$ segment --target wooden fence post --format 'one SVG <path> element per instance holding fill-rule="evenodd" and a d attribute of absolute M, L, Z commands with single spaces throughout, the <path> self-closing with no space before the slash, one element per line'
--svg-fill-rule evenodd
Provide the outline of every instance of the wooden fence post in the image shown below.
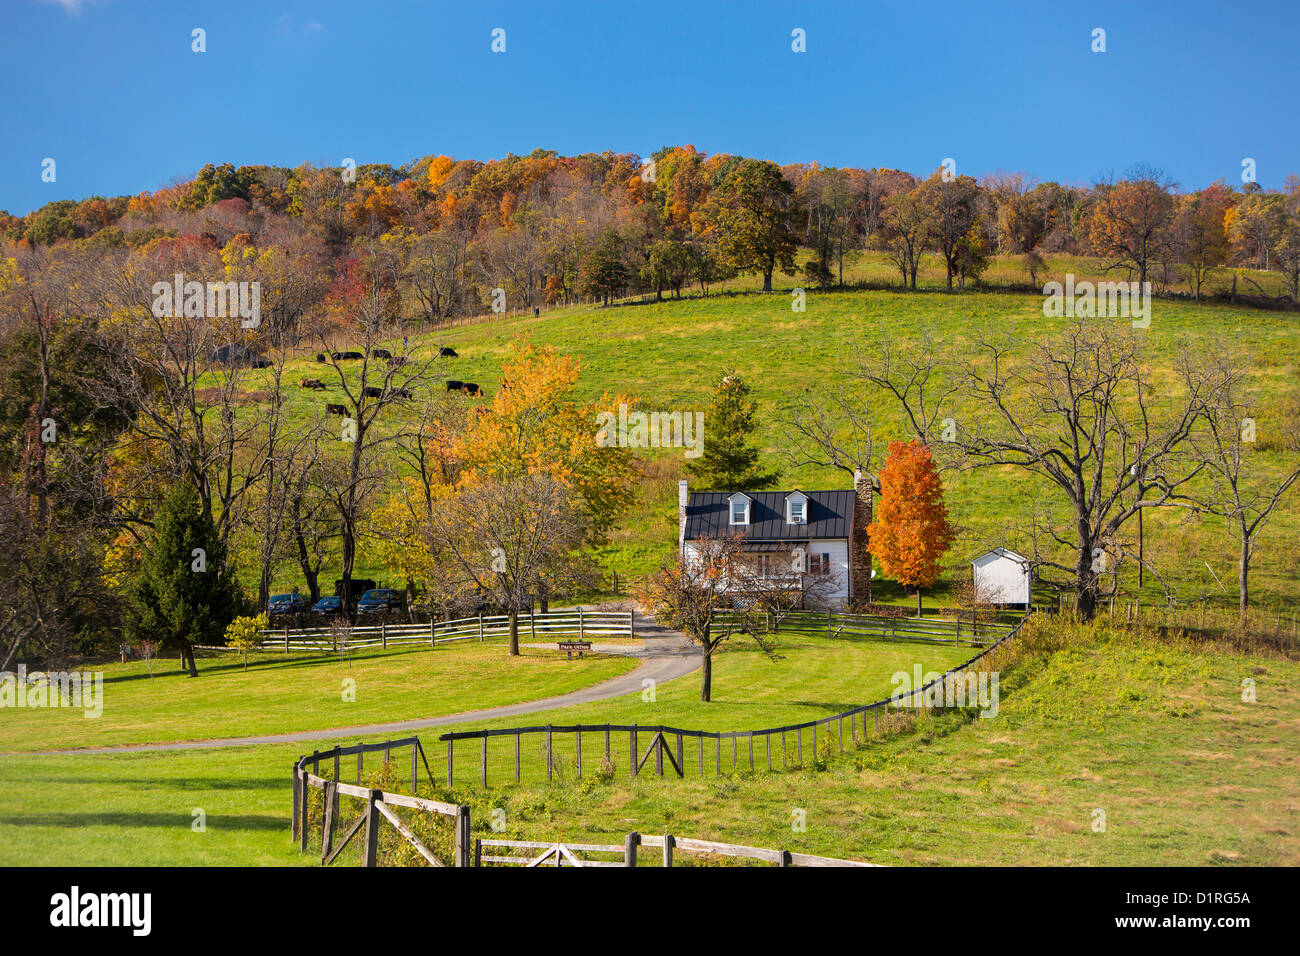
<path fill-rule="evenodd" d="M 521 736 L 519 732 L 514 733 L 514 758 L 515 780 L 516 784 L 520 782 L 520 740 Z"/>
<path fill-rule="evenodd" d="M 447 757 L 446 761 L 447 775 L 447 786 L 451 788 L 453 780 L 453 750 L 454 740 L 449 738 L 447 742 Z"/>
<path fill-rule="evenodd" d="M 582 750 L 581 725 L 579 725 L 576 734 L 576 777 L 582 778 Z"/>
<path fill-rule="evenodd" d="M 436 618 L 431 616 L 430 627 L 430 635 L 431 647 L 436 647 Z"/>
<path fill-rule="evenodd" d="M 387 645 L 386 632 L 386 623 L 381 622 L 380 629 L 381 627 L 381 644 L 382 648 L 386 649 Z"/>
<path fill-rule="evenodd" d="M 335 809 L 337 802 L 337 781 L 331 781 L 326 783 L 323 793 L 322 847 L 321 854 L 322 863 L 328 856 L 333 847 L 333 838 Z"/>
<path fill-rule="evenodd" d="M 640 834 L 634 831 L 627 834 L 625 839 L 624 858 L 624 867 L 635 867 L 637 864 L 637 847 L 640 843 Z"/>
<path fill-rule="evenodd" d="M 584 614 L 583 609 L 580 605 L 578 609 L 579 623 L 579 633 L 578 637 L 579 641 L 585 640 Z"/>
<path fill-rule="evenodd" d="M 414 741 L 411 746 L 411 789 L 412 795 L 417 795 L 418 791 L 418 774 L 417 769 L 418 745 Z"/>
<path fill-rule="evenodd" d="M 553 739 L 552 732 L 552 727 L 548 723 L 546 733 L 546 753 L 547 767 L 548 783 L 552 781 L 553 761 L 553 754 L 552 743 Z"/>
<path fill-rule="evenodd" d="M 607 762 L 612 762 L 611 751 L 611 742 L 610 738 L 611 734 L 609 725 L 606 723 L 604 734 L 605 758 Z"/>
<path fill-rule="evenodd" d="M 629 639 L 635 639 L 634 622 L 634 611 L 628 611 L 629 621 Z"/>
<path fill-rule="evenodd" d="M 289 631 L 286 626 L 284 634 L 284 649 L 286 654 L 290 653 L 289 652 Z"/>
<path fill-rule="evenodd" d="M 363 853 L 363 867 L 375 867 L 377 863 L 377 854 L 378 834 L 380 823 L 380 814 L 377 805 L 382 797 L 382 790 L 370 790 L 367 806 L 367 816 L 365 828 L 365 841 Z"/>
<path fill-rule="evenodd" d="M 683 735 L 679 732 L 676 736 L 676 757 L 677 767 L 683 777 L 685 776 L 685 772 L 683 750 Z"/>
<path fill-rule="evenodd" d="M 673 836 L 665 833 L 663 841 L 663 866 L 669 868 L 673 867 L 673 849 L 675 845 L 675 840 Z"/>
<path fill-rule="evenodd" d="M 635 723 L 629 731 L 629 738 L 630 760 L 631 775 L 634 779 L 637 775 L 637 766 L 638 762 L 637 751 L 637 734 Z"/>
<path fill-rule="evenodd" d="M 358 750 L 357 757 L 357 773 L 356 782 L 359 787 L 361 781 L 363 769 L 364 757 L 364 753 Z"/>
<path fill-rule="evenodd" d="M 291 832 L 294 839 L 298 839 L 300 822 L 300 806 L 305 810 L 305 799 L 303 799 L 303 784 L 301 772 L 298 765 L 295 765 L 293 773 L 293 805 L 291 823 Z"/>
<path fill-rule="evenodd" d="M 470 865 L 469 853 L 470 841 L 470 810 L 468 806 L 458 804 L 456 813 L 455 834 L 454 866 L 464 868 Z"/>
<path fill-rule="evenodd" d="M 480 738 L 481 743 L 480 752 L 480 773 L 481 785 L 486 788 L 487 784 L 487 736 L 485 735 Z"/>
<path fill-rule="evenodd" d="M 481 643 L 484 639 L 483 620 L 483 616 L 482 613 L 478 613 L 478 636 Z"/>

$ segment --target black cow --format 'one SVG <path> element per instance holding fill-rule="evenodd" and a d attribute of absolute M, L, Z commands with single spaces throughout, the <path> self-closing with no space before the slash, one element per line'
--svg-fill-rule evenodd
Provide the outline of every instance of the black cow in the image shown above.
<path fill-rule="evenodd" d="M 463 390 L 464 383 L 458 380 L 446 380 L 446 390 L 449 392 Z"/>
<path fill-rule="evenodd" d="M 393 358 L 392 354 L 389 350 L 378 348 L 371 348 L 371 356 L 375 358 L 390 360 Z"/>
<path fill-rule="evenodd" d="M 441 347 L 439 351 L 440 357 L 458 358 L 458 354 L 452 347 Z"/>
<path fill-rule="evenodd" d="M 463 391 L 470 396 L 476 396 L 481 395 L 481 390 L 478 384 L 470 382 L 465 382 L 463 385 Z"/>
<path fill-rule="evenodd" d="M 343 405 L 339 404 L 327 403 L 325 407 L 326 411 L 326 415 L 333 415 L 348 416 L 348 409 Z"/>
<path fill-rule="evenodd" d="M 326 363 L 326 357 L 324 353 L 317 353 L 316 358 L 317 363 Z"/>
<path fill-rule="evenodd" d="M 381 387 L 368 386 L 364 386 L 364 393 L 365 397 L 381 398 L 383 393 Z"/>
<path fill-rule="evenodd" d="M 410 399 L 412 396 L 411 390 L 402 388 L 403 389 L 394 389 L 390 392 L 390 396 L 395 399 Z"/>
<path fill-rule="evenodd" d="M 334 352 L 333 357 L 335 361 L 350 360 L 360 360 L 365 358 L 363 352 L 351 351 Z"/>

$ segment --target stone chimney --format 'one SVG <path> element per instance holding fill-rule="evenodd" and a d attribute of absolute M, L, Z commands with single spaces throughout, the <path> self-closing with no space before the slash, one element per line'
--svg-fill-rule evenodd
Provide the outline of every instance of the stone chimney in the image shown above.
<path fill-rule="evenodd" d="M 684 546 L 689 495 L 689 485 L 688 480 L 682 478 L 679 482 L 678 508 L 679 512 L 679 554 L 684 554 Z"/>
<path fill-rule="evenodd" d="M 872 564 L 867 530 L 873 516 L 873 495 L 871 479 L 860 470 L 854 470 L 855 505 L 850 545 L 851 573 L 851 600 L 855 603 L 870 603 L 872 599 L 871 586 L 871 570 Z"/>

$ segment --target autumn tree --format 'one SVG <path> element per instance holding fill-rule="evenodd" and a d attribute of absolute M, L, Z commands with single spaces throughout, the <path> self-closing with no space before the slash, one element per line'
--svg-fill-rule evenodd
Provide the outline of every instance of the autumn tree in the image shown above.
<path fill-rule="evenodd" d="M 964 253 L 963 241 L 975 226 L 979 212 L 978 206 L 980 191 L 977 182 L 969 176 L 960 176 L 949 179 L 936 172 L 919 187 L 917 200 L 927 213 L 932 240 L 937 246 L 945 261 L 947 288 L 952 289 L 954 276 L 958 274 L 959 257 Z"/>
<path fill-rule="evenodd" d="M 885 202 L 880 228 L 874 240 L 876 247 L 881 249 L 900 271 L 904 287 L 916 288 L 920 260 L 929 246 L 934 230 L 932 212 L 918 189 L 892 196 Z"/>
<path fill-rule="evenodd" d="M 1095 202 L 1089 222 L 1088 235 L 1093 247 L 1099 255 L 1113 259 L 1115 265 L 1128 265 L 1137 272 L 1137 281 L 1146 283 L 1151 263 L 1162 250 L 1167 240 L 1167 232 L 1172 216 L 1174 203 L 1167 183 L 1158 171 L 1140 168 L 1129 174 L 1132 178 L 1115 183 L 1102 183 L 1097 187 Z"/>
<path fill-rule="evenodd" d="M 939 475 L 926 445 L 914 439 L 909 442 L 891 442 L 880 476 L 881 492 L 868 533 L 872 553 L 886 573 L 917 593 L 917 617 L 922 616 L 922 589 L 932 586 L 943 569 L 941 560 L 955 539 L 955 530 L 949 522 Z"/>
<path fill-rule="evenodd" d="M 794 258 L 798 243 L 799 214 L 793 203 L 793 188 L 773 162 L 745 159 L 736 164 L 715 191 L 711 217 L 717 228 L 721 253 L 731 266 L 739 272 L 757 272 L 763 276 L 763 292 L 772 292 L 772 275 L 778 267 L 787 275 L 797 274 Z"/>

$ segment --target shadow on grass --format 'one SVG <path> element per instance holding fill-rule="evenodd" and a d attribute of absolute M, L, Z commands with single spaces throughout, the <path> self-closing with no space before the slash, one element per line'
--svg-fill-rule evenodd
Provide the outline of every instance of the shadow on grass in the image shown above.
<path fill-rule="evenodd" d="M 247 790 L 256 789 L 289 791 L 292 783 L 274 779 L 251 777 L 229 778 L 207 778 L 187 776 L 175 779 L 117 781 L 116 785 L 125 790 L 135 791 L 146 790 L 173 790 L 194 791 Z M 85 786 L 90 781 L 85 777 L 70 778 L 29 775 L 28 782 L 53 785 L 64 784 Z"/>
<path fill-rule="evenodd" d="M 123 828 L 172 828 L 189 830 L 194 818 L 188 813 L 109 812 L 93 813 L 44 812 L 18 815 L 0 815 L 0 826 L 31 827 L 82 828 L 97 826 Z M 257 816 L 248 814 L 234 815 L 213 813 L 206 816 L 206 824 L 210 830 L 231 830 L 288 831 L 286 818 L 271 815 Z"/>

